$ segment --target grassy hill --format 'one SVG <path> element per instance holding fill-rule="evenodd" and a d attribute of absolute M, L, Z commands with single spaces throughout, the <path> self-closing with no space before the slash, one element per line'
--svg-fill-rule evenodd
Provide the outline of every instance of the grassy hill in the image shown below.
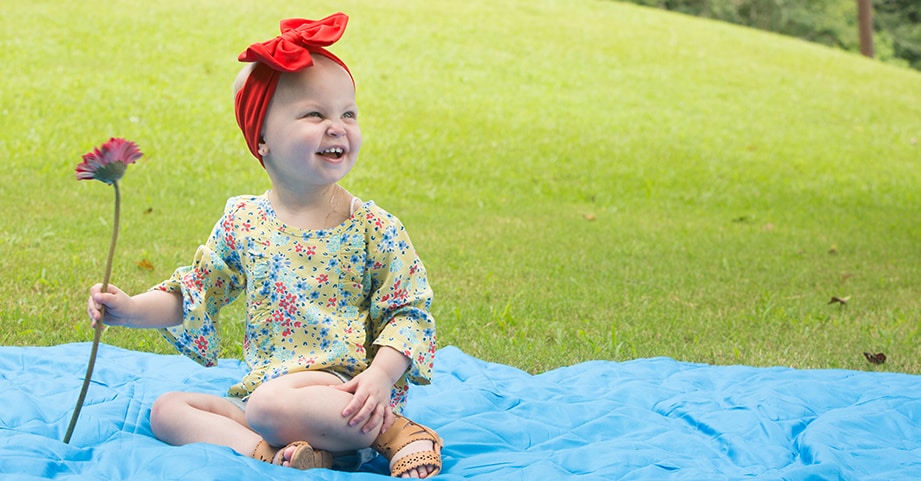
<path fill-rule="evenodd" d="M 319 18 L 341 8 L 353 18 L 336 51 L 356 75 L 364 141 L 360 162 L 344 185 L 363 199 L 373 199 L 405 221 L 432 278 L 441 345 L 453 344 L 476 356 L 537 371 L 584 360 L 664 356 L 697 362 L 882 369 L 921 373 L 921 197 L 921 74 L 778 35 L 610 1 L 470 1 L 239 2 L 208 0 L 197 2 L 156 2 L 139 15 L 134 2 L 19 2 L 0 11 L 7 74 L 0 78 L 0 151 L 4 158 L 0 247 L 0 343 L 42 345 L 91 339 L 84 306 L 87 287 L 101 279 L 111 220 L 111 188 L 73 180 L 73 169 L 85 151 L 114 135 L 137 141 L 147 157 L 123 179 L 124 210 L 114 283 L 132 292 L 148 288 L 188 261 L 215 223 L 228 196 L 266 191 L 269 181 L 247 151 L 234 122 L 230 85 L 239 66 L 235 56 L 251 42 L 270 38 L 282 17 Z M 106 343 L 171 353 L 153 332 L 109 330 Z M 226 355 L 239 354 L 240 308 L 223 314 Z M 862 351 L 887 352 L 889 363 L 870 368 Z M 848 305 L 828 304 L 830 296 L 849 297 Z"/>

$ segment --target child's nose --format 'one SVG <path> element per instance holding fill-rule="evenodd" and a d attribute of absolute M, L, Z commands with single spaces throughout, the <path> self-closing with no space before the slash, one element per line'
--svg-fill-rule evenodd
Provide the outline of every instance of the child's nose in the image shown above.
<path fill-rule="evenodd" d="M 330 124 L 327 130 L 327 135 L 334 137 L 339 137 L 345 135 L 347 132 L 345 128 L 341 123 L 333 121 Z"/>

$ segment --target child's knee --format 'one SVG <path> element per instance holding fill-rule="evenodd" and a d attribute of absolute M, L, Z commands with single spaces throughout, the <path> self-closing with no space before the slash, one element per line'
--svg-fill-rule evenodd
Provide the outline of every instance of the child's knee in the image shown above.
<path fill-rule="evenodd" d="M 177 409 L 185 405 L 184 393 L 178 392 L 168 392 L 158 397 L 152 406 L 150 416 L 151 428 L 155 436 L 161 439 L 171 420 L 176 418 Z"/>
<path fill-rule="evenodd" d="M 278 402 L 279 397 L 279 393 L 270 385 L 263 384 L 251 394 L 246 404 L 246 417 L 247 421 L 252 427 L 258 431 L 263 430 L 275 430 L 282 426 L 288 421 L 286 416 L 282 409 L 284 405 Z"/>

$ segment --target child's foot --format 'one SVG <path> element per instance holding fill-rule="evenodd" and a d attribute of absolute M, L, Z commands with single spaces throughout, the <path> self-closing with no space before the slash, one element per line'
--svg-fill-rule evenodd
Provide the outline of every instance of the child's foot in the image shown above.
<path fill-rule="evenodd" d="M 432 441 L 422 440 L 411 443 L 398 451 L 394 456 L 390 464 L 391 472 L 394 472 L 394 466 L 403 458 L 417 453 L 430 452 L 434 452 L 435 446 Z M 426 478 L 434 474 L 439 467 L 441 463 L 435 464 L 433 461 L 433 464 L 425 464 L 421 466 L 409 469 L 400 474 L 399 477 L 404 478 Z"/>
<path fill-rule="evenodd" d="M 395 477 L 408 478 L 425 478 L 437 475 L 442 466 L 441 451 L 443 444 L 442 440 L 433 430 L 413 422 L 402 416 L 396 416 L 394 423 L 387 431 L 379 435 L 371 446 L 390 461 L 391 475 Z"/>
<path fill-rule="evenodd" d="M 297 441 L 287 445 L 283 448 L 274 448 L 263 440 L 257 444 L 252 457 L 265 462 L 281 466 L 290 467 L 303 470 L 317 468 L 331 468 L 332 464 L 332 457 L 330 453 L 326 451 L 313 449 L 307 442 L 301 441 Z"/>

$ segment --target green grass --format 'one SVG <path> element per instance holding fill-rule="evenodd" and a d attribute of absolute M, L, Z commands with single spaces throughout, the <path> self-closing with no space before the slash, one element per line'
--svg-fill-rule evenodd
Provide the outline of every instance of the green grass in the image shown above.
<path fill-rule="evenodd" d="M 92 339 L 85 312 L 86 289 L 101 278 L 111 224 L 112 189 L 72 178 L 81 154 L 113 135 L 135 140 L 148 155 L 124 177 L 124 211 L 113 282 L 132 293 L 148 288 L 188 261 L 231 195 L 263 192 L 269 181 L 247 152 L 233 120 L 230 84 L 239 66 L 234 58 L 248 43 L 274 35 L 280 17 L 318 17 L 343 8 L 353 19 L 336 49 L 356 74 L 364 142 L 359 166 L 344 182 L 351 191 L 396 213 L 407 225 L 431 275 L 441 345 L 455 345 L 473 355 L 535 372 L 590 359 L 625 360 L 656 355 L 703 363 L 888 370 L 921 374 L 921 74 L 788 38 L 610 1 L 433 1 L 273 2 L 155 2 L 140 16 L 134 2 L 16 2 L 0 10 L 6 73 L 0 80 L 0 152 L 6 163 L 0 188 L 2 232 L 0 236 L 0 345 L 47 345 Z M 172 353 L 154 332 L 109 329 L 103 341 L 135 349 Z M 226 356 L 240 354 L 240 305 L 223 314 Z M 864 350 L 886 352 L 889 362 L 873 368 L 861 357 Z M 847 306 L 827 305 L 831 296 L 851 296 Z M 143 259 L 155 266 L 147 271 L 136 264 Z"/>

